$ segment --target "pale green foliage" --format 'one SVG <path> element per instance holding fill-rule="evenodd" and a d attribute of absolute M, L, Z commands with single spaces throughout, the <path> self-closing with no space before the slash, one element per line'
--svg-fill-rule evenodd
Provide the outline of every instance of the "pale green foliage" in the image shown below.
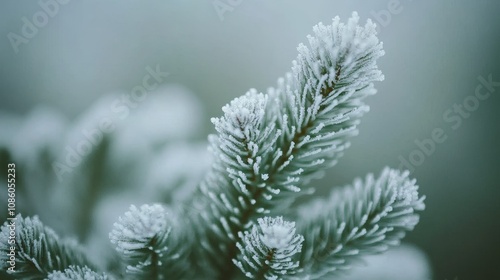
<path fill-rule="evenodd" d="M 60 239 L 54 231 L 41 223 L 37 216 L 30 218 L 24 218 L 18 213 L 15 223 L 16 236 L 15 251 L 16 255 L 15 270 L 14 277 L 22 279 L 38 279 L 46 277 L 51 271 L 63 270 L 71 264 L 83 266 L 92 266 L 87 260 L 81 249 L 74 240 Z M 1 229 L 0 238 L 0 268 L 5 271 L 9 265 L 7 262 L 9 247 L 13 245 L 8 243 L 8 235 L 9 233 L 8 222 L 5 222 Z"/>
<path fill-rule="evenodd" d="M 364 181 L 357 179 L 353 185 L 333 190 L 330 199 L 314 201 L 305 205 L 299 213 L 291 212 L 289 207 L 304 191 L 310 181 L 321 176 L 324 171 L 335 164 L 349 146 L 350 137 L 356 135 L 360 119 L 369 109 L 363 98 L 376 93 L 373 83 L 384 79 L 376 61 L 385 53 L 376 35 L 375 24 L 368 20 L 364 26 L 360 26 L 358 14 L 354 13 L 347 23 L 341 23 L 337 16 L 329 26 L 319 24 L 313 28 L 314 34 L 308 37 L 309 45 L 298 45 L 299 54 L 289 73 L 279 80 L 277 86 L 262 94 L 253 89 L 223 107 L 223 116 L 211 119 L 217 133 L 209 136 L 212 165 L 198 189 L 180 205 L 172 205 L 171 210 L 159 204 L 135 206 L 119 218 L 109 236 L 122 260 L 122 270 L 116 274 L 121 278 L 148 279 L 233 279 L 245 276 L 256 279 L 320 279 L 341 270 L 347 270 L 364 255 L 380 253 L 399 242 L 419 222 L 416 212 L 424 209 L 423 197 L 419 196 L 415 180 L 408 177 L 408 173 L 386 168 L 377 179 L 369 174 Z M 24 267 L 20 273 L 35 278 L 55 270 L 51 277 L 59 276 L 74 279 L 87 275 L 105 277 L 86 268 L 81 256 L 61 245 L 54 233 L 47 231 L 37 220 L 18 237 L 24 257 L 23 262 L 37 264 Z M 6 250 L 5 243 L 7 229 L 2 228 L 2 250 Z M 296 217 L 298 226 L 280 215 Z M 43 231 L 47 234 L 30 234 Z"/>

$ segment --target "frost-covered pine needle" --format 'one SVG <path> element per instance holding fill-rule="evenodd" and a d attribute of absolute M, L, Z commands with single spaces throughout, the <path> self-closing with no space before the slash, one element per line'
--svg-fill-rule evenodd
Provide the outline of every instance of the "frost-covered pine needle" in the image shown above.
<path fill-rule="evenodd" d="M 136 251 L 142 249 L 148 249 L 151 245 L 152 239 L 164 235 L 160 238 L 167 238 L 171 228 L 167 226 L 167 214 L 164 208 L 158 204 L 152 205 L 142 205 L 139 209 L 134 205 L 130 205 L 130 210 L 123 215 L 114 225 L 113 229 L 109 235 L 111 242 L 112 243 L 117 245 L 117 250 L 127 254 L 132 254 Z"/>
<path fill-rule="evenodd" d="M 295 223 L 293 222 L 284 221 L 282 217 L 271 218 L 271 217 L 258 218 L 258 225 L 254 225 L 251 230 L 240 234 L 242 241 L 237 244 L 240 251 L 240 256 L 232 261 L 244 272 L 247 277 L 257 279 L 278 279 L 286 275 L 292 275 L 298 272 L 299 262 L 295 260 L 297 255 L 301 250 L 304 239 L 302 235 L 296 234 Z"/>
<path fill-rule="evenodd" d="M 306 240 L 300 261 L 304 264 L 304 275 L 312 279 L 323 279 L 325 275 L 348 269 L 364 255 L 374 254 L 384 252 L 391 246 L 399 245 L 401 239 L 416 226 L 419 220 L 417 212 L 425 209 L 424 196 L 419 195 L 415 179 L 410 179 L 408 171 L 403 172 L 386 167 L 376 179 L 373 174 L 368 174 L 364 180 L 356 179 L 353 185 L 334 190 L 329 199 L 319 199 L 301 207 L 300 216 L 301 228 Z"/>
<path fill-rule="evenodd" d="M 186 236 L 180 237 L 180 234 L 172 235 L 174 231 L 182 232 L 182 227 L 171 216 L 164 207 L 159 204 L 150 205 L 146 204 L 138 208 L 132 204 L 130 208 L 114 225 L 113 229 L 109 235 L 112 244 L 116 244 L 116 249 L 122 256 L 124 261 L 127 265 L 126 270 L 134 279 L 165 279 L 165 273 L 171 269 L 170 275 L 184 275 L 185 270 L 184 263 L 185 252 L 184 243 Z"/>
<path fill-rule="evenodd" d="M 72 239 L 62 239 L 50 228 L 42 224 L 37 216 L 23 218 L 21 214 L 17 214 L 14 221 L 6 221 L 1 228 L 0 237 L 0 269 L 11 274 L 17 279 L 38 279 L 46 277 L 50 272 L 63 270 L 71 265 L 86 266 L 94 267 L 86 258 L 81 247 Z M 8 270 L 10 257 L 13 251 L 15 255 L 15 268 L 13 272 Z M 15 244 L 11 243 L 12 239 L 8 238 L 15 232 Z M 12 246 L 16 250 L 11 250 Z"/>
<path fill-rule="evenodd" d="M 337 16 L 330 25 L 319 24 L 313 28 L 314 34 L 308 37 L 309 45 L 299 44 L 299 55 L 293 63 L 291 71 L 278 81 L 278 87 L 269 89 L 266 93 L 259 93 L 253 89 L 244 95 L 235 99 L 223 108 L 224 116 L 212 119 L 218 134 L 209 136 L 210 146 L 214 161 L 212 169 L 199 187 L 203 197 L 192 204 L 200 205 L 200 227 L 196 229 L 204 245 L 199 253 L 209 259 L 208 267 L 213 267 L 216 275 L 230 274 L 231 268 L 227 268 L 227 261 L 235 258 L 235 244 L 239 241 L 238 233 L 249 229 L 256 223 L 256 218 L 268 215 L 274 211 L 284 211 L 299 195 L 308 182 L 321 176 L 326 169 L 334 165 L 350 145 L 349 139 L 356 134 L 360 118 L 369 110 L 363 99 L 376 92 L 373 83 L 384 78 L 377 66 L 377 60 L 385 53 L 376 35 L 375 24 L 368 20 L 364 26 L 360 26 L 358 14 L 354 13 L 347 23 L 342 23 Z"/>

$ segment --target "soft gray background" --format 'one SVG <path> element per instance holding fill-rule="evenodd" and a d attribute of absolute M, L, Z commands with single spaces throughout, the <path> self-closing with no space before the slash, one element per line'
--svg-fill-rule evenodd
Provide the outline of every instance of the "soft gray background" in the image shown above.
<path fill-rule="evenodd" d="M 141 81 L 146 66 L 160 64 L 162 69 L 171 73 L 168 82 L 181 83 L 197 94 L 206 106 L 206 129 L 199 134 L 201 139 L 213 130 L 208 117 L 220 115 L 220 107 L 253 86 L 262 92 L 287 71 L 296 55 L 296 47 L 319 21 L 327 23 L 337 14 L 345 21 L 355 9 L 364 20 L 375 12 L 388 9 L 389 0 L 363 1 L 243 1 L 220 19 L 210 0 L 197 1 L 70 1 L 26 44 L 20 46 L 19 53 L 15 53 L 7 38 L 9 32 L 20 34 L 23 15 L 29 18 L 42 8 L 34 1 L 3 1 L 0 11 L 0 66 L 0 110 L 25 115 L 38 104 L 48 104 L 72 118 L 83 111 L 101 95 L 118 89 L 129 90 Z M 414 140 L 429 138 L 434 128 L 442 128 L 448 137 L 413 173 L 427 197 L 427 208 L 418 227 L 405 240 L 422 248 L 430 259 L 435 279 L 495 279 L 499 277 L 498 262 L 500 258 L 500 209 L 498 176 L 500 169 L 499 88 L 455 130 L 442 118 L 444 112 L 474 93 L 480 75 L 500 81 L 499 51 L 500 1 L 420 1 L 400 0 L 402 10 L 379 30 L 386 52 L 379 64 L 387 79 L 377 85 L 379 93 L 368 100 L 372 110 L 363 120 L 358 137 L 353 140 L 351 149 L 325 179 L 316 183 L 325 192 L 329 186 L 346 184 L 355 177 L 370 172 L 379 172 L 384 165 L 398 166 L 400 154 L 406 158 L 416 147 Z"/>

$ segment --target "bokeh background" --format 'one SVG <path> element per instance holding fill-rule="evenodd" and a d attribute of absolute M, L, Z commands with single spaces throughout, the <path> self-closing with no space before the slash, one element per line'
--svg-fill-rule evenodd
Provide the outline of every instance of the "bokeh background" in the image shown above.
<path fill-rule="evenodd" d="M 196 96 L 199 107 L 186 113 L 201 115 L 199 124 L 192 124 L 197 130 L 190 134 L 191 140 L 202 143 L 213 129 L 208 117 L 221 115 L 221 106 L 252 88 L 264 91 L 289 70 L 296 55 L 296 46 L 312 32 L 311 27 L 321 21 L 327 24 L 338 14 L 344 21 L 356 10 L 364 22 L 369 16 L 378 23 L 386 54 L 378 63 L 387 78 L 377 85 L 379 93 L 367 100 L 372 110 L 362 120 L 360 135 L 352 140 L 352 145 L 338 165 L 321 180 L 314 182 L 320 194 L 327 193 L 329 188 L 351 182 L 353 178 L 371 172 L 378 172 L 386 165 L 399 167 L 401 157 L 407 158 L 418 148 L 414 141 L 430 138 L 435 127 L 443 129 L 448 137 L 412 171 L 427 198 L 427 207 L 416 230 L 404 240 L 419 247 L 428 257 L 435 279 L 500 279 L 498 264 L 500 260 L 500 177 L 500 124 L 500 87 L 494 87 L 495 91 L 466 117 L 461 117 L 461 125 L 456 129 L 442 117 L 444 113 L 474 94 L 480 76 L 500 82 L 500 1 L 413 1 L 409 0 L 343 1 L 220 1 L 227 10 L 218 12 L 214 1 L 73 1 L 59 6 L 59 11 L 26 43 L 20 44 L 17 54 L 7 36 L 11 31 L 20 35 L 24 17 L 31 18 L 42 7 L 35 1 L 3 1 L 0 10 L 0 66 L 0 110 L 4 119 L 13 116 L 23 118 L 42 104 L 62 114 L 71 122 L 108 93 L 120 91 L 127 92 L 142 81 L 146 66 L 158 66 L 170 74 L 164 83 L 181 85 Z M 154 122 L 183 123 L 182 112 Z M 6 138 L 10 130 L 3 129 L 1 137 Z M 25 145 L 36 145 L 27 139 Z"/>

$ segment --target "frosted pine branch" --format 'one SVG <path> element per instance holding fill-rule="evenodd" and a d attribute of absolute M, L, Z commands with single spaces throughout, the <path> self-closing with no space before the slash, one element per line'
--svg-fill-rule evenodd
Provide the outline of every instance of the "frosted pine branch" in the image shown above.
<path fill-rule="evenodd" d="M 5 222 L 1 229 L 0 236 L 0 269 L 7 270 L 9 258 L 8 254 L 10 250 L 10 246 L 15 246 L 16 250 L 15 272 L 11 273 L 15 278 L 24 279 L 38 279 L 47 277 L 50 272 L 57 271 L 61 271 L 67 268 L 71 265 L 88 266 L 93 267 L 89 262 L 81 249 L 74 240 L 66 239 L 60 239 L 58 235 L 50 228 L 43 225 L 40 221 L 37 216 L 24 218 L 19 213 L 15 220 L 16 238 L 16 243 L 13 245 L 8 243 L 9 231 L 9 223 Z"/>
<path fill-rule="evenodd" d="M 234 100 L 229 104 L 223 107 L 224 117 L 211 119 L 219 135 L 209 137 L 213 160 L 212 170 L 208 174 L 200 186 L 202 195 L 194 205 L 200 205 L 201 221 L 193 223 L 202 227 L 195 227 L 202 241 L 200 254 L 205 256 L 216 270 L 221 271 L 234 268 L 226 266 L 237 253 L 236 243 L 238 232 L 249 226 L 249 213 L 262 210 L 254 208 L 256 202 L 252 197 L 252 193 L 258 188 L 264 187 L 268 176 L 263 162 L 267 162 L 272 151 L 275 147 L 278 134 L 273 123 L 266 123 L 265 114 L 267 103 L 267 96 L 254 90 L 250 90 L 247 94 Z M 199 218 L 197 213 L 195 218 Z"/>
<path fill-rule="evenodd" d="M 327 274 L 340 270 L 350 269 L 351 265 L 364 255 L 384 252 L 390 246 L 398 245 L 407 232 L 412 230 L 419 221 L 419 216 L 415 213 L 424 209 L 424 196 L 419 196 L 415 179 L 409 179 L 409 171 L 403 172 L 386 168 L 376 180 L 371 173 L 366 177 L 365 182 L 357 178 L 352 185 L 333 191 L 329 200 L 319 200 L 311 204 L 303 206 L 300 218 L 302 231 L 306 240 L 301 257 L 301 264 L 304 269 L 304 278 L 321 279 Z"/>
<path fill-rule="evenodd" d="M 49 274 L 47 278 L 49 280 L 107 280 L 109 279 L 106 274 L 99 274 L 93 271 L 87 267 L 72 266 L 71 266 L 63 271 L 55 271 Z"/>
<path fill-rule="evenodd" d="M 314 36 L 308 36 L 309 47 L 302 44 L 298 47 L 299 55 L 293 63 L 292 72 L 278 82 L 278 88 L 269 90 L 273 113 L 277 118 L 277 127 L 283 132 L 277 143 L 278 148 L 275 152 L 269 184 L 281 190 L 298 191 L 311 179 L 320 175 L 323 170 L 335 164 L 337 160 L 349 146 L 349 137 L 357 134 L 357 127 L 360 118 L 369 108 L 363 101 L 364 97 L 377 93 L 372 82 L 380 81 L 384 78 L 376 64 L 377 59 L 383 55 L 382 45 L 376 36 L 375 24 L 368 20 L 364 27 L 358 26 L 359 16 L 354 12 L 347 24 L 341 23 L 337 16 L 331 25 L 326 26 L 321 23 L 314 27 Z"/>
<path fill-rule="evenodd" d="M 302 235 L 295 234 L 295 223 L 284 221 L 282 217 L 272 218 L 270 217 L 258 218 L 258 225 L 254 225 L 251 230 L 239 234 L 242 241 L 237 244 L 240 251 L 238 258 L 233 260 L 237 267 L 244 272 L 248 278 L 259 279 L 278 279 L 287 275 L 293 275 L 298 271 L 299 263 L 295 260 L 297 255 L 301 250 L 304 239 Z"/>
<path fill-rule="evenodd" d="M 114 225 L 113 229 L 109 235 L 112 244 L 116 244 L 116 249 L 122 256 L 127 265 L 126 272 L 136 279 L 164 279 L 165 275 L 182 275 L 183 257 L 183 250 L 179 249 L 184 245 L 182 239 L 177 236 L 171 236 L 172 231 L 178 231 L 182 229 L 171 227 L 175 223 L 164 208 L 158 204 L 152 205 L 143 205 L 139 208 L 133 205 L 130 207 L 130 211 L 126 212 Z"/>
<path fill-rule="evenodd" d="M 222 108 L 223 116 L 211 119 L 217 133 L 209 136 L 209 148 L 213 158 L 211 169 L 190 198 L 174 208 L 193 211 L 172 211 L 161 204 L 133 206 L 118 219 L 108 237 L 121 257 L 108 263 L 109 275 L 96 273 L 76 244 L 61 239 L 35 217 L 23 219 L 20 215 L 16 223 L 16 270 L 13 276 L 25 279 L 106 279 L 116 274 L 121 279 L 237 279 L 244 276 L 256 279 L 321 279 L 340 270 L 347 270 L 365 255 L 379 253 L 398 243 L 419 222 L 416 212 L 424 209 L 423 197 L 419 196 L 416 181 L 408 177 L 408 172 L 385 169 L 378 178 L 368 175 L 364 181 L 357 179 L 353 185 L 332 191 L 331 197 L 305 205 L 297 218 L 298 227 L 279 216 L 289 214 L 290 205 L 302 194 L 310 181 L 321 176 L 324 171 L 335 164 L 349 146 L 350 137 L 356 135 L 360 119 L 369 108 L 364 102 L 365 97 L 376 93 L 373 83 L 384 79 L 376 61 L 385 53 L 376 35 L 375 26 L 370 20 L 360 27 L 358 14 L 354 13 L 347 23 L 342 23 L 337 16 L 330 25 L 317 24 L 308 38 L 308 45 L 300 44 L 291 71 L 278 81 L 278 85 L 264 93 L 251 89 Z M 0 267 L 5 269 L 10 248 L 7 222 L 0 232 Z M 97 186 L 102 176 L 92 176 Z M 85 211 L 87 220 L 92 216 Z"/>
<path fill-rule="evenodd" d="M 199 232 L 203 250 L 217 271 L 228 271 L 226 262 L 235 257 L 239 232 L 252 227 L 255 217 L 283 209 L 293 201 L 305 183 L 321 174 L 327 167 L 334 165 L 345 149 L 349 146 L 348 137 L 357 134 L 356 127 L 360 118 L 368 109 L 361 99 L 376 92 L 372 82 L 384 79 L 377 67 L 376 60 L 383 55 L 382 45 L 376 37 L 375 25 L 369 20 L 363 28 L 358 25 L 359 18 L 355 12 L 347 24 L 340 23 L 338 16 L 329 27 L 320 24 L 314 28 L 314 36 L 308 36 L 310 47 L 301 44 L 298 48 L 299 55 L 293 64 L 292 71 L 284 79 L 280 79 L 278 88 L 269 90 L 267 94 L 257 93 L 254 89 L 223 107 L 224 117 L 213 119 L 218 134 L 209 138 L 214 159 L 213 168 L 201 185 L 200 189 L 205 198 L 195 204 L 200 205 L 203 226 Z"/>

